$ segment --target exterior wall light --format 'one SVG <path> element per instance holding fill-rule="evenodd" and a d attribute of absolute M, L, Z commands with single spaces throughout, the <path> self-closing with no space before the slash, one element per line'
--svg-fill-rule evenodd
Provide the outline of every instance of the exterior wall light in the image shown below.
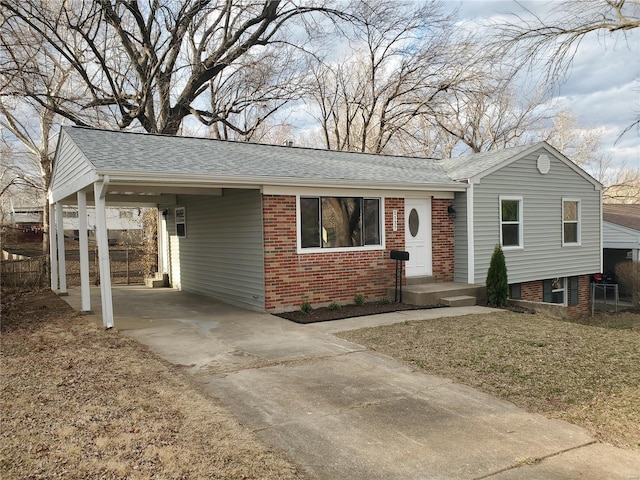
<path fill-rule="evenodd" d="M 456 212 L 455 208 L 451 205 L 450 204 L 447 208 L 447 212 L 450 219 L 452 219 L 452 220 L 456 218 Z"/>

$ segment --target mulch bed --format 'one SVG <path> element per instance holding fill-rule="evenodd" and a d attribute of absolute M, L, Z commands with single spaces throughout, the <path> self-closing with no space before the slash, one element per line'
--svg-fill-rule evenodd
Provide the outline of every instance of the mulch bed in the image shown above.
<path fill-rule="evenodd" d="M 300 310 L 280 313 L 276 315 L 294 322 L 304 324 L 342 319 L 370 315 L 400 311 L 439 308 L 446 305 L 437 305 L 421 306 L 399 303 L 387 303 L 372 302 L 361 305 L 344 305 L 337 309 L 330 309 L 326 307 L 318 308 L 306 313 Z"/>

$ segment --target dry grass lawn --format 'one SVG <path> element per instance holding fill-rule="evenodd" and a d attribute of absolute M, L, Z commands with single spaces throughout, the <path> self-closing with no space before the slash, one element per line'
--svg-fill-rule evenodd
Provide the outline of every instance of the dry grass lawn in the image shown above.
<path fill-rule="evenodd" d="M 597 438 L 617 445 L 636 449 L 640 448 L 640 313 L 611 314 L 584 320 L 583 324 L 561 321 L 538 315 L 522 314 L 505 311 L 501 313 L 411 322 L 345 332 L 341 337 L 386 354 L 432 374 L 443 376 L 498 396 L 530 411 L 538 412 L 546 416 L 563 419 L 586 428 Z"/>
<path fill-rule="evenodd" d="M 270 451 L 260 443 L 225 410 L 190 384 L 188 376 L 155 356 L 134 340 L 98 328 L 73 312 L 67 304 L 47 290 L 26 293 L 2 291 L 2 356 L 0 410 L 0 476 L 3 480 L 18 479 L 82 479 L 89 478 L 112 479 L 202 479 L 298 479 L 306 476 L 279 452 Z"/>

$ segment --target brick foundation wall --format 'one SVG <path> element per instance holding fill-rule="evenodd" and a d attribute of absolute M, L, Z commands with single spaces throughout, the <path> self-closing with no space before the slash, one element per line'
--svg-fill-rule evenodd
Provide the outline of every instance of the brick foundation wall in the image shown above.
<path fill-rule="evenodd" d="M 539 281 L 534 281 L 521 283 L 521 299 L 526 301 L 541 302 L 543 301 L 543 284 L 542 280 L 537 280 Z"/>
<path fill-rule="evenodd" d="M 578 297 L 579 301 L 578 305 L 563 307 L 568 317 L 573 318 L 589 314 L 590 312 L 590 275 L 584 275 L 579 277 L 579 287 Z M 521 283 L 521 299 L 524 301 L 540 303 L 543 302 L 543 280 L 534 281 Z"/>
<path fill-rule="evenodd" d="M 432 215 L 432 275 L 438 281 L 453 281 L 454 275 L 454 220 L 450 219 L 448 213 L 448 206 L 453 205 L 453 199 L 439 199 L 433 198 L 431 203 Z"/>
<path fill-rule="evenodd" d="M 579 301 L 578 305 L 567 307 L 567 311 L 568 317 L 573 318 L 589 314 L 590 312 L 590 275 L 584 275 L 579 277 L 578 296 Z"/>
<path fill-rule="evenodd" d="M 329 249 L 325 252 L 298 254 L 296 250 L 296 196 L 285 196 L 263 195 L 263 222 L 265 277 L 265 310 L 270 311 L 298 310 L 303 302 L 308 301 L 314 306 L 325 305 L 332 302 L 351 303 L 355 294 L 363 294 L 367 301 L 386 297 L 386 289 L 394 284 L 395 262 L 389 259 L 389 251 L 393 249 L 404 250 L 404 200 L 400 198 L 385 198 L 385 250 L 333 252 Z M 396 232 L 392 232 L 392 213 L 395 208 L 398 212 L 398 228 Z"/>

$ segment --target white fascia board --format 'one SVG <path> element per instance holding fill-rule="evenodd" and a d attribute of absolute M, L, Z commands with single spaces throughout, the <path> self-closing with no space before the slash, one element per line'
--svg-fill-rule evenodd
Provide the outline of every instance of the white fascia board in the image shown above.
<path fill-rule="evenodd" d="M 280 187 L 298 188 L 302 187 L 323 188 L 333 188 L 381 190 L 449 192 L 463 191 L 468 187 L 463 183 L 441 184 L 415 184 L 396 182 L 381 182 L 327 179 L 308 179 L 284 177 L 213 176 L 198 174 L 181 174 L 158 172 L 129 172 L 107 171 L 101 173 L 109 175 L 111 185 L 120 184 L 146 184 L 151 186 L 160 184 L 177 185 L 188 185 L 192 187 L 253 188 L 259 188 L 266 189 Z"/>
<path fill-rule="evenodd" d="M 348 187 L 340 186 L 287 186 L 265 185 L 262 189 L 263 195 L 321 195 L 344 196 L 352 196 L 356 191 L 359 196 L 370 196 L 393 197 L 404 198 L 410 196 L 422 198 L 426 196 L 432 196 L 435 198 L 454 198 L 454 191 L 442 191 L 426 189 L 414 190 L 410 189 L 400 188 L 396 185 L 393 189 L 380 188 L 379 186 L 359 187 L 352 184 Z"/>
<path fill-rule="evenodd" d="M 91 185 L 96 181 L 100 179 L 98 174 L 96 172 L 92 172 L 76 179 L 64 187 L 48 191 L 49 203 L 62 202 L 65 198 L 75 196 L 77 192 Z M 73 203 L 76 201 L 76 197 L 69 200 Z"/>

